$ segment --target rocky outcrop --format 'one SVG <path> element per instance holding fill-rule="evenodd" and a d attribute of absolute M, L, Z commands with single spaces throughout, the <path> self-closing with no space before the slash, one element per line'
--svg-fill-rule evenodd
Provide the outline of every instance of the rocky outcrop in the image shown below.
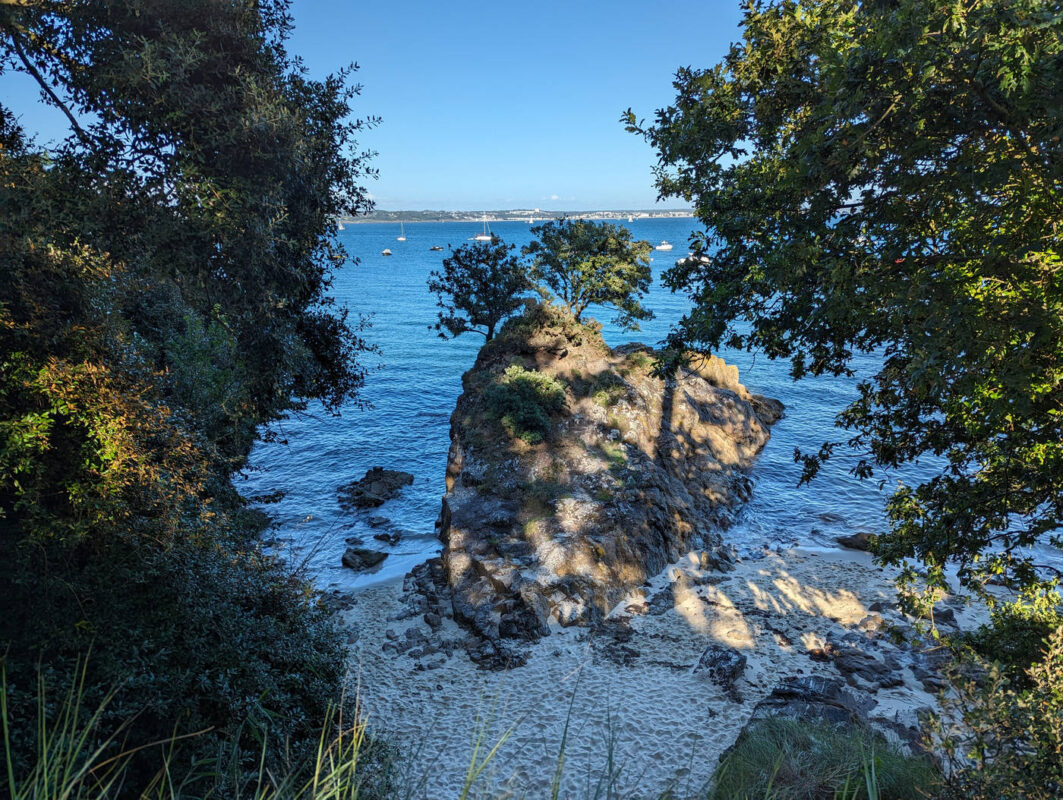
<path fill-rule="evenodd" d="M 413 483 L 415 476 L 406 472 L 385 469 L 377 466 L 367 471 L 363 478 L 341 487 L 338 491 L 338 497 L 341 507 L 348 509 L 358 509 L 378 507 L 398 494 L 403 487 Z M 374 517 L 369 519 L 384 519 Z"/>
<path fill-rule="evenodd" d="M 464 391 L 453 413 L 445 495 L 437 528 L 443 543 L 441 573 L 455 618 L 489 644 L 480 655 L 485 663 L 505 663 L 519 655 L 512 643 L 546 636 L 551 626 L 595 624 L 631 590 L 684 553 L 704 549 L 707 563 L 727 563 L 720 553 L 720 532 L 728 527 L 739 504 L 749 498 L 752 484 L 746 472 L 769 437 L 769 426 L 782 415 L 781 403 L 751 394 L 739 383 L 737 369 L 714 357 L 694 354 L 665 378 L 654 375 L 655 352 L 641 344 L 608 349 L 595 328 L 580 325 L 543 305 L 506 324 L 501 334 L 483 348 L 474 367 L 463 378 Z"/>

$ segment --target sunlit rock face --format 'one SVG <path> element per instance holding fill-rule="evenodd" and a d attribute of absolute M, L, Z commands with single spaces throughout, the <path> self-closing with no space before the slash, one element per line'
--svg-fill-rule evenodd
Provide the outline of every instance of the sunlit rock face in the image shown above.
<path fill-rule="evenodd" d="M 547 307 L 537 306 L 507 325 L 502 334 L 483 348 L 474 367 L 463 377 L 464 389 L 452 417 L 447 483 L 437 530 L 443 542 L 442 571 L 455 618 L 479 637 L 473 655 L 487 665 L 520 661 L 519 643 L 548 635 L 551 625 L 589 625 L 600 621 L 628 592 L 686 552 L 716 548 L 738 505 L 750 496 L 748 470 L 769 437 L 769 427 L 783 414 L 780 402 L 750 394 L 739 382 L 737 369 L 712 356 L 694 356 L 665 379 L 654 375 L 655 352 L 638 344 L 609 349 L 594 327 L 580 325 Z M 547 412 L 536 430 L 522 429 L 521 414 L 541 390 Z M 520 406 L 505 393 L 524 380 Z"/>

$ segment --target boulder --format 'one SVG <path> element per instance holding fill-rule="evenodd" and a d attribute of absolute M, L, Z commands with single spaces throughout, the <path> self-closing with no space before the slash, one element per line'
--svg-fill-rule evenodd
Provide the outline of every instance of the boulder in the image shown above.
<path fill-rule="evenodd" d="M 360 479 L 339 488 L 338 495 L 340 505 L 346 509 L 374 508 L 381 505 L 398 494 L 403 487 L 413 483 L 415 476 L 406 472 L 385 469 L 381 467 L 373 467 Z"/>
<path fill-rule="evenodd" d="M 366 548 L 352 547 L 346 550 L 341 559 L 343 566 L 357 570 L 362 570 L 369 569 L 379 564 L 387 558 L 388 554 L 383 552 L 375 551 Z"/>
<path fill-rule="evenodd" d="M 849 692 L 840 680 L 815 676 L 787 677 L 775 687 L 769 695 L 755 706 L 750 723 L 762 719 L 782 717 L 799 720 L 823 721 L 828 723 L 861 725 L 866 722 L 867 714 L 875 704 L 875 700 Z"/>
<path fill-rule="evenodd" d="M 732 647 L 714 643 L 709 645 L 703 652 L 693 670 L 693 674 L 708 680 L 727 691 L 733 694 L 735 682 L 741 677 L 745 669 L 747 662 L 746 656 L 736 649 Z"/>
<path fill-rule="evenodd" d="M 858 532 L 851 535 L 841 536 L 836 538 L 837 542 L 846 548 L 863 551 L 868 551 L 870 548 L 870 542 L 873 535 L 865 532 Z"/>

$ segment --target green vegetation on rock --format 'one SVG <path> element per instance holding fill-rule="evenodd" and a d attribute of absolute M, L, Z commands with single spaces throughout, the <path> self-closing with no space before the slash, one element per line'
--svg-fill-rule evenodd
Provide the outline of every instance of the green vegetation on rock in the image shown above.
<path fill-rule="evenodd" d="M 483 402 L 489 413 L 498 420 L 510 436 L 521 439 L 529 444 L 539 443 L 550 430 L 550 415 L 562 410 L 565 400 L 565 388 L 557 379 L 534 370 L 528 370 L 519 364 L 511 364 L 501 375 L 497 381 L 486 388 L 483 394 Z"/>

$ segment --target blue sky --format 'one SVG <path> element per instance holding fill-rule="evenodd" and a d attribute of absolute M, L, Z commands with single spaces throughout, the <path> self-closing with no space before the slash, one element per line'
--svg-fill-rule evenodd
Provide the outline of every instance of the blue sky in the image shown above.
<path fill-rule="evenodd" d="M 289 49 L 303 57 L 312 75 L 321 76 L 355 60 L 361 67 L 355 78 L 365 87 L 355 106 L 359 115 L 379 115 L 383 123 L 363 135 L 360 144 L 379 153 L 373 162 L 381 177 L 366 184 L 381 209 L 453 209 L 542 208 L 574 210 L 653 207 L 656 196 L 650 171 L 655 159 L 650 147 L 619 124 L 620 114 L 629 107 L 646 119 L 673 98 L 672 77 L 679 66 L 709 67 L 723 57 L 730 42 L 739 37 L 739 0 L 632 2 L 539 1 L 528 3 L 431 2 L 363 3 L 346 0 L 296 0 L 293 5 L 295 28 Z M 0 77 L 3 98 L 44 143 L 59 133 L 63 118 L 40 109 L 36 90 L 22 75 Z M 681 207 L 674 199 L 665 206 Z"/>

